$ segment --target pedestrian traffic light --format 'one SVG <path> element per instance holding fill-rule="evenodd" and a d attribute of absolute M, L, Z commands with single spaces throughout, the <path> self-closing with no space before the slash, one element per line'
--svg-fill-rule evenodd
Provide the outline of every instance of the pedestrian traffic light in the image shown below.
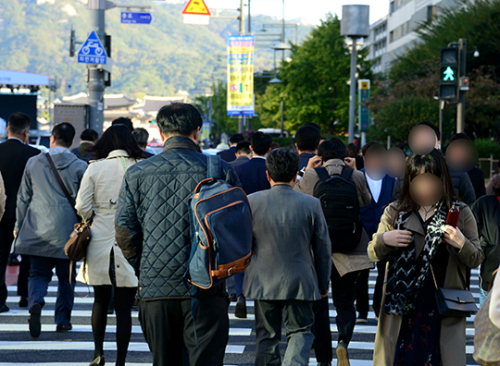
<path fill-rule="evenodd" d="M 440 76 L 439 97 L 443 100 L 456 100 L 458 97 L 458 85 L 460 77 L 459 74 L 459 51 L 457 47 L 441 48 L 440 71 Z"/>
<path fill-rule="evenodd" d="M 70 57 L 74 57 L 75 53 L 75 31 L 72 29 L 71 28 L 70 37 L 69 55 Z"/>

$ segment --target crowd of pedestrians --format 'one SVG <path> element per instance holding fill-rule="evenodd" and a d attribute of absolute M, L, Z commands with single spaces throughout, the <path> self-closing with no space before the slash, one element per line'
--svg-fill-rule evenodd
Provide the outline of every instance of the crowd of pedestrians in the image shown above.
<path fill-rule="evenodd" d="M 366 323 L 371 306 L 378 320 L 373 360 L 375 366 L 466 365 L 466 315 L 445 313 L 437 295 L 446 289 L 467 290 L 470 285 L 470 269 L 480 267 L 481 304 L 488 305 L 492 323 L 500 325 L 500 286 L 493 276 L 500 263 L 500 175 L 494 175 L 486 186 L 483 172 L 475 167 L 470 138 L 463 133 L 452 136 L 444 152 L 438 128 L 427 120 L 416 125 L 408 137 L 409 150 L 399 143 L 388 151 L 378 142 L 345 145 L 339 137 L 324 138 L 318 125 L 306 123 L 296 131 L 294 145 L 279 148 L 268 134 L 256 131 L 247 140 L 239 133 L 230 138 L 230 149 L 218 152 L 219 179 L 245 191 L 253 213 L 253 252 L 244 272 L 234 274 L 227 270 L 227 280 L 205 288 L 188 282 L 186 275 L 192 267 L 193 245 L 204 248 L 200 236 L 209 234 L 194 231 L 191 201 L 202 180 L 211 179 L 212 165 L 198 144 L 203 120 L 198 110 L 190 104 L 175 103 L 159 109 L 156 120 L 165 147 L 159 155 L 147 149 L 148 131 L 134 128 L 129 118 L 119 118 L 100 136 L 93 130 L 84 130 L 75 149 L 75 128 L 68 122 L 53 127 L 48 154 L 28 146 L 30 118 L 19 112 L 8 117 L 8 140 L 0 144 L 0 312 L 8 312 L 5 272 L 11 252 L 21 256 L 18 284 L 19 306 L 30 308 L 29 329 L 32 337 L 39 338 L 45 297 L 54 269 L 59 282 L 54 320 L 57 332 L 70 332 L 75 280 L 93 287 L 94 299 L 91 321 L 94 343 L 92 366 L 105 365 L 104 342 L 108 313 L 116 311 L 117 366 L 125 365 L 132 327 L 131 309 L 138 304 L 139 320 L 156 365 L 222 366 L 229 335 L 229 302 L 234 301 L 236 318 L 247 318 L 246 301 L 254 300 L 256 348 L 255 365 L 307 365 L 312 350 L 320 366 L 332 365 L 335 352 L 337 365 L 350 366 L 349 347 L 356 325 Z M 80 220 L 91 226 L 91 241 L 78 271 L 63 250 L 74 227 Z M 372 304 L 368 295 L 368 278 L 371 270 L 378 272 Z M 336 309 L 336 333 L 330 329 L 329 294 Z M 283 324 L 288 344 L 283 356 L 280 349 Z M 206 225 L 218 226 L 214 218 L 205 218 Z M 449 218 L 458 212 L 454 223 Z M 210 271 L 216 278 L 220 271 Z"/>

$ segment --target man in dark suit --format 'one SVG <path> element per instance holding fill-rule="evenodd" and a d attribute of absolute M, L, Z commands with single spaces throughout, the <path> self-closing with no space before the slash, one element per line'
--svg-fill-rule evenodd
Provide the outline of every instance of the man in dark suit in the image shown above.
<path fill-rule="evenodd" d="M 248 141 L 244 140 L 240 142 L 239 142 L 236 147 L 236 160 L 233 161 L 229 163 L 231 166 L 235 167 L 238 165 L 248 162 L 252 157 L 252 152 L 250 149 L 251 143 Z"/>
<path fill-rule="evenodd" d="M 307 167 L 309 160 L 317 154 L 318 147 L 321 137 L 319 128 L 315 127 L 316 126 L 310 124 L 306 124 L 298 129 L 295 135 L 295 145 L 300 158 L 299 163 L 299 180 L 303 175 L 306 167 Z"/>
<path fill-rule="evenodd" d="M 254 218 L 253 235 L 252 261 L 246 271 L 244 286 L 244 292 L 247 297 L 255 300 L 256 333 L 257 337 L 255 365 L 282 365 L 280 351 L 282 319 L 284 315 L 288 344 L 284 357 L 283 365 L 307 365 L 314 337 L 311 329 L 314 323 L 313 302 L 328 296 L 328 286 L 332 263 L 331 256 L 331 245 L 326 222 L 319 199 L 293 190 L 299 166 L 299 156 L 294 152 L 283 148 L 274 150 L 269 154 L 266 164 L 268 169 L 266 174 L 272 189 L 255 193 L 249 196 Z"/>
<path fill-rule="evenodd" d="M 229 162 L 234 161 L 236 158 L 236 154 L 237 144 L 242 141 L 244 140 L 244 136 L 238 133 L 231 136 L 229 142 L 230 147 L 229 149 L 218 152 L 217 155 L 221 156 L 222 160 Z"/>
<path fill-rule="evenodd" d="M 39 150 L 27 145 L 29 136 L 29 129 L 31 124 L 31 120 L 26 114 L 20 113 L 14 113 L 8 119 L 7 130 L 8 140 L 0 144 L 0 172 L 4 180 L 5 188 L 7 197 L 5 213 L 0 223 L 0 313 L 10 311 L 6 304 L 7 295 L 7 291 L 5 283 L 5 274 L 12 243 L 14 238 L 13 235 L 16 219 L 16 207 L 17 195 L 27 161 L 32 157 L 39 154 Z M 28 295 L 27 282 L 29 274 L 29 260 L 27 256 L 23 256 L 21 263 L 18 284 L 18 293 L 21 297 L 20 306 L 24 307 L 28 306 L 27 299 Z"/>
<path fill-rule="evenodd" d="M 366 183 L 372 197 L 371 204 L 360 208 L 361 217 L 365 231 L 370 239 L 377 230 L 380 220 L 385 208 L 392 200 L 392 195 L 396 180 L 385 173 L 385 149 L 381 144 L 374 142 L 370 142 L 363 146 L 362 150 L 364 161 L 364 168 L 360 170 L 365 174 Z M 369 277 L 369 268 L 359 272 L 358 278 L 356 280 L 356 309 L 358 313 L 357 323 L 366 323 L 369 309 L 368 285 Z M 379 313 L 382 295 L 382 290 L 386 264 L 386 261 L 377 262 L 378 275 L 373 298 L 373 308 L 377 317 Z"/>
<path fill-rule="evenodd" d="M 267 170 L 266 163 L 266 159 L 267 155 L 271 150 L 272 139 L 270 135 L 258 131 L 252 134 L 250 149 L 254 156 L 247 162 L 236 166 L 235 170 L 239 177 L 243 189 L 247 195 L 251 194 L 258 191 L 269 189 L 270 185 L 266 174 Z M 235 286 L 237 301 L 235 309 L 235 316 L 239 318 L 246 318 L 247 315 L 245 297 L 243 295 L 243 287 L 244 273 L 239 273 L 234 276 Z"/>
<path fill-rule="evenodd" d="M 234 167 L 239 177 L 242 187 L 247 195 L 251 194 L 258 191 L 271 188 L 266 176 L 266 156 L 271 150 L 272 139 L 271 136 L 262 132 L 255 132 L 251 137 L 251 144 L 250 148 L 253 154 L 252 160 Z"/>

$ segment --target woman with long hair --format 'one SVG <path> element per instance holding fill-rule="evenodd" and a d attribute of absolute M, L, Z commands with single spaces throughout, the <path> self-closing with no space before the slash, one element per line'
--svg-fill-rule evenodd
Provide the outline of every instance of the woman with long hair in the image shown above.
<path fill-rule="evenodd" d="M 85 260 L 80 269 L 77 280 L 94 286 L 94 302 L 92 312 L 92 328 L 95 346 L 94 359 L 89 365 L 94 366 L 101 366 L 105 364 L 103 349 L 104 338 L 106 326 L 108 306 L 114 291 L 117 326 L 116 332 L 117 348 L 117 355 L 116 366 L 124 366 L 131 333 L 131 309 L 134 302 L 138 282 L 134 270 L 125 258 L 120 248 L 116 245 L 114 220 L 115 216 L 116 206 L 123 177 L 127 168 L 144 158 L 143 151 L 139 146 L 128 128 L 122 124 L 108 128 L 94 146 L 92 156 L 95 160 L 91 162 L 83 177 L 76 201 L 76 209 L 84 220 L 92 220 L 91 229 L 91 241 L 88 248 Z"/>
<path fill-rule="evenodd" d="M 444 158 L 440 152 L 435 149 L 427 155 L 412 154 L 407 160 L 403 187 L 399 200 L 390 204 L 385 210 L 377 231 L 369 244 L 368 253 L 373 261 L 388 260 L 385 285 L 375 343 L 373 365 L 378 366 L 418 366 L 427 365 L 466 366 L 465 337 L 466 317 L 443 317 L 439 313 L 435 296 L 437 287 L 456 289 L 466 289 L 465 267 L 477 268 L 484 257 L 479 242 L 476 222 L 469 207 L 457 201 L 449 171 Z M 461 210 L 457 227 L 446 225 L 448 211 L 451 207 Z"/>

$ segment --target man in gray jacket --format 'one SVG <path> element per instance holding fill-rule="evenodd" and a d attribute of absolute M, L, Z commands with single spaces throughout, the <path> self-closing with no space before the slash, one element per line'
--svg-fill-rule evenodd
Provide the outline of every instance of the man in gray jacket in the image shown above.
<path fill-rule="evenodd" d="M 254 216 L 252 261 L 245 273 L 244 288 L 245 296 L 255 300 L 255 309 L 257 344 L 255 365 L 307 365 L 310 351 L 314 338 L 311 328 L 314 322 L 313 302 L 327 296 L 331 265 L 331 244 L 326 223 L 319 199 L 294 191 L 293 186 L 296 179 L 299 166 L 299 156 L 294 152 L 284 149 L 277 149 L 270 152 L 266 160 L 267 176 L 272 189 L 258 192 L 248 196 Z M 283 313 L 288 341 L 288 345 L 282 364 L 279 348 L 281 337 L 282 312 Z"/>
<path fill-rule="evenodd" d="M 58 278 L 58 294 L 55 309 L 55 315 L 56 331 L 61 332 L 72 330 L 70 320 L 74 297 L 73 289 L 69 282 L 70 262 L 64 252 L 64 247 L 78 219 L 74 209 L 74 202 L 84 173 L 87 167 L 87 163 L 77 158 L 68 148 L 72 145 L 75 134 L 75 128 L 70 123 L 62 123 L 54 127 L 50 141 L 50 156 L 65 187 L 72 199 L 71 204 L 66 196 L 50 166 L 48 158 L 45 154 L 40 154 L 28 160 L 23 176 L 21 186 L 18 193 L 17 204 L 15 234 L 15 250 L 17 254 L 29 255 L 31 267 L 28 285 L 30 313 L 29 326 L 31 336 L 36 338 L 40 335 L 41 327 L 40 323 L 41 309 L 45 303 L 44 298 L 47 294 L 48 285 L 52 278 L 52 272 L 55 266 Z M 74 287 L 75 272 L 74 267 L 72 275 Z"/>

